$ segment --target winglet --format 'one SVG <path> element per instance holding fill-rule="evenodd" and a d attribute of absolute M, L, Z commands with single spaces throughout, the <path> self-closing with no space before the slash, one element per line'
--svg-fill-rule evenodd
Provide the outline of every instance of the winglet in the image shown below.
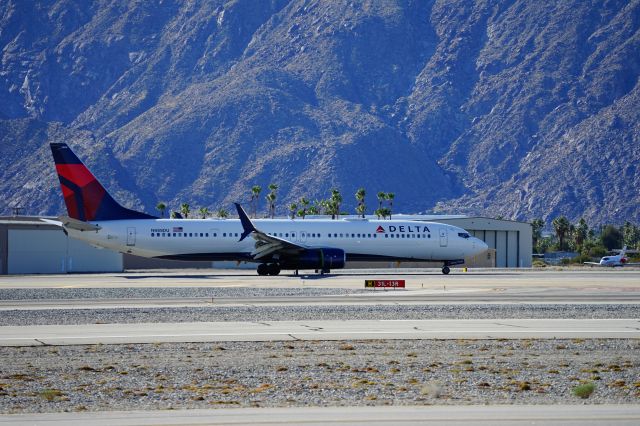
<path fill-rule="evenodd" d="M 244 210 L 239 203 L 234 203 L 236 207 L 243 229 L 243 232 L 238 242 L 242 241 L 253 232 L 257 232 L 257 230 L 249 218 Z"/>

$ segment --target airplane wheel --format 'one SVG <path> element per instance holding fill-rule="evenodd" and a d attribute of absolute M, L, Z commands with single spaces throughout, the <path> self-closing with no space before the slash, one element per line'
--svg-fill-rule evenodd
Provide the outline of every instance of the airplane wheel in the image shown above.
<path fill-rule="evenodd" d="M 281 269 L 278 264 L 275 263 L 273 264 L 268 265 L 268 274 L 272 276 L 275 276 L 279 274 L 281 270 Z"/>
<path fill-rule="evenodd" d="M 448 266 L 444 266 L 442 269 L 442 273 L 446 275 L 450 273 L 450 268 Z"/>
<path fill-rule="evenodd" d="M 269 271 L 269 268 L 267 264 L 266 264 L 263 263 L 258 265 L 257 270 L 258 275 L 263 276 L 264 276 L 268 275 Z"/>

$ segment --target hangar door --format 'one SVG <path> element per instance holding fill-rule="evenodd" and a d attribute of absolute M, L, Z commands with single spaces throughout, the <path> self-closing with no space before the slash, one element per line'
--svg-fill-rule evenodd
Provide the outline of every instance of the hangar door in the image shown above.
<path fill-rule="evenodd" d="M 66 272 L 67 238 L 61 230 L 19 230 L 10 229 L 8 232 L 8 274 L 41 273 L 55 273 Z"/>

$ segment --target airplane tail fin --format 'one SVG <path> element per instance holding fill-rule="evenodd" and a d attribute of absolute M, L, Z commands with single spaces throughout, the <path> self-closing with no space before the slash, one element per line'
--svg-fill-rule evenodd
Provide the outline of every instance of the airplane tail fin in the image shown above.
<path fill-rule="evenodd" d="M 155 217 L 150 215 L 125 208 L 115 201 L 95 177 L 65 143 L 51 143 L 50 145 L 69 217 L 82 221 L 112 220 L 127 219 L 146 219 Z"/>
<path fill-rule="evenodd" d="M 621 257 L 623 257 L 624 258 L 626 254 L 627 248 L 627 247 L 628 246 L 624 245 L 620 253 Z"/>

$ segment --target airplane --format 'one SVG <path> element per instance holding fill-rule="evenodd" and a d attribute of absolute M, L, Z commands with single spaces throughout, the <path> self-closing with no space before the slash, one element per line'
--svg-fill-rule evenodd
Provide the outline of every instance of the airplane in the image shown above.
<path fill-rule="evenodd" d="M 605 256 L 601 258 L 599 262 L 582 262 L 585 264 L 596 266 L 616 267 L 631 266 L 640 265 L 640 263 L 629 263 L 627 258 L 625 257 L 627 248 L 626 244 L 619 254 L 614 256 Z"/>
<path fill-rule="evenodd" d="M 487 250 L 489 246 L 460 227 L 434 222 L 391 220 L 371 220 L 359 218 L 295 220 L 291 219 L 250 219 L 240 204 L 234 203 L 240 219 L 164 219 L 126 208 L 117 203 L 98 180 L 65 143 L 50 143 L 51 148 L 68 215 L 45 221 L 62 227 L 66 234 L 95 246 L 143 257 L 176 260 L 229 261 L 257 263 L 257 274 L 262 275 L 277 275 L 284 270 L 314 269 L 322 274 L 344 267 L 347 261 L 435 261 L 443 263 L 442 274 L 448 274 L 452 265 L 464 264 L 464 257 L 474 256 Z"/>

